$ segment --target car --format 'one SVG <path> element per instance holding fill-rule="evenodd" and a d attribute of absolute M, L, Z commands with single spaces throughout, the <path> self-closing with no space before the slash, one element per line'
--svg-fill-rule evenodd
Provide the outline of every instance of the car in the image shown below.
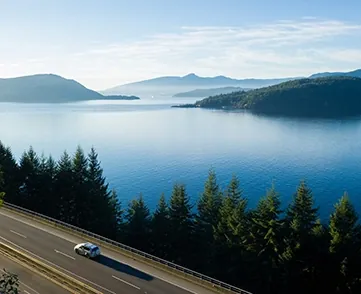
<path fill-rule="evenodd" d="M 94 259 L 100 256 L 100 251 L 99 247 L 89 242 L 85 242 L 87 243 L 81 243 L 76 245 L 74 248 L 75 253 L 84 256 L 88 258 Z"/>

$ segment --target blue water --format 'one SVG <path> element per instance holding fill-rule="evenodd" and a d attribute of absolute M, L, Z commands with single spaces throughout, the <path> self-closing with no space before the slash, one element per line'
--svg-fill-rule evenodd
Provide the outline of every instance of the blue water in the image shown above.
<path fill-rule="evenodd" d="M 273 182 L 280 194 L 284 204 L 288 203 L 296 188 L 300 179 L 306 179 L 313 191 L 317 204 L 321 206 L 321 217 L 327 217 L 338 198 L 347 190 L 357 209 L 361 212 L 360 196 L 361 192 L 361 120 L 306 120 L 262 117 L 240 112 L 236 113 L 196 109 L 178 109 L 168 107 L 172 104 L 194 102 L 183 99 L 170 101 L 99 101 L 57 105 L 47 104 L 0 104 L 0 140 L 5 144 L 10 146 L 18 159 L 23 151 L 32 145 L 38 153 L 53 154 L 57 159 L 65 149 L 72 154 L 79 143 L 87 152 L 92 145 L 97 149 L 103 168 L 111 187 L 116 189 L 124 205 L 132 198 L 142 192 L 150 208 L 154 208 L 161 193 L 165 192 L 168 197 L 175 182 L 185 183 L 191 199 L 195 202 L 201 192 L 209 169 L 214 167 L 221 187 L 225 187 L 234 172 L 238 175 L 245 194 L 252 208 Z"/>

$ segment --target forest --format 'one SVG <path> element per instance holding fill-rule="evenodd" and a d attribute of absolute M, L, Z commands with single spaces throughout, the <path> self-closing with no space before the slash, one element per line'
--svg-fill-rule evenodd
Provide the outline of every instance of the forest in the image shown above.
<path fill-rule="evenodd" d="M 361 115 L 361 103 L 359 98 L 361 95 L 361 79 L 356 77 L 334 76 L 330 77 L 326 77 L 307 79 L 299 79 L 288 81 L 278 84 L 248 91 L 239 91 L 231 93 L 212 96 L 199 101 L 194 104 L 195 107 L 208 108 L 238 110 L 236 109 L 248 110 L 254 113 L 259 114 L 302 117 L 340 117 L 357 116 Z"/>
<path fill-rule="evenodd" d="M 104 175 L 98 155 L 93 147 L 87 155 L 80 146 L 72 155 L 64 152 L 58 160 L 36 153 L 31 146 L 17 161 L 10 148 L 0 143 L 0 191 L 4 192 L 4 200 L 80 227 L 107 237 L 239 287 L 256 294 L 277 293 L 361 293 L 361 229 L 357 214 L 346 192 L 340 198 L 327 220 L 320 220 L 312 192 L 305 181 L 301 180 L 288 206 L 284 207 L 273 184 L 253 208 L 248 207 L 239 179 L 235 176 L 230 179 L 228 187 L 221 190 L 214 170 L 210 170 L 202 192 L 196 203 L 191 202 L 185 184 L 175 183 L 171 195 L 153 195 L 160 199 L 155 211 L 150 211 L 141 193 L 128 203 L 120 203 L 115 191 L 110 189 Z"/>

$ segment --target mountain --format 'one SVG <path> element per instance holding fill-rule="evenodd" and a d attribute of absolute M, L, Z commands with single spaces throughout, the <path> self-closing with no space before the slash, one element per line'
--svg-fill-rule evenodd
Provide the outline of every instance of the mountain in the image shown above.
<path fill-rule="evenodd" d="M 216 88 L 225 87 L 257 88 L 272 85 L 297 78 L 264 79 L 233 79 L 225 76 L 207 77 L 201 77 L 192 73 L 182 77 L 178 76 L 171 76 L 161 77 L 127 84 L 114 87 L 100 92 L 103 94 L 112 95 L 120 93 L 130 95 L 135 95 L 143 97 L 147 97 L 172 96 L 177 93 L 190 91 L 196 89 Z"/>
<path fill-rule="evenodd" d="M 104 100 L 108 98 L 92 90 L 88 89 L 76 81 L 68 79 L 52 74 L 39 74 L 36 75 L 4 79 L 0 79 L 0 102 L 11 102 L 34 103 L 54 103 L 71 102 L 91 100 Z M 116 99 L 126 99 L 122 96 Z M 109 99 L 114 99 L 114 97 Z"/>
<path fill-rule="evenodd" d="M 353 77 L 357 77 L 361 78 L 361 69 L 358 69 L 353 71 L 347 72 L 331 72 L 317 73 L 310 76 L 309 78 L 329 77 L 332 76 L 344 76 Z"/>
<path fill-rule="evenodd" d="M 276 85 L 253 90 L 230 93 L 206 98 L 191 105 L 177 106 L 180 107 L 195 107 L 221 109 L 239 109 L 248 110 L 254 113 L 273 115 L 309 117 L 334 117 L 357 116 L 361 115 L 361 79 L 356 77 L 339 76 L 335 77 L 309 78 L 289 81 Z"/>
<path fill-rule="evenodd" d="M 238 87 L 223 87 L 219 88 L 198 89 L 186 92 L 178 93 L 172 96 L 175 97 L 188 97 L 186 98 L 197 97 L 202 98 L 221 94 L 225 94 L 238 91 L 247 90 L 251 90 L 249 89 L 245 89 Z"/>

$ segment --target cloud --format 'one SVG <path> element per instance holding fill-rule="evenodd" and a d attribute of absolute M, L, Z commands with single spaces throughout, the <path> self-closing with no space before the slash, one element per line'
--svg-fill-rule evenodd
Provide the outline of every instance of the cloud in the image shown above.
<path fill-rule="evenodd" d="M 284 20 L 272 23 L 238 27 L 231 26 L 221 27 L 210 26 L 198 27 L 183 26 L 177 32 L 153 35 L 143 39 L 131 42 L 118 42 L 105 45 L 98 42 L 93 42 L 88 50 L 56 56 L 51 59 L 38 58 L 28 62 L 26 68 L 39 71 L 43 70 L 47 72 L 51 70 L 84 83 L 91 88 L 100 89 L 109 87 L 128 82 L 165 75 L 182 75 L 191 72 L 206 76 L 223 75 L 241 78 L 246 77 L 274 77 L 307 75 L 319 71 L 346 70 L 357 68 L 361 63 L 361 37 L 361 24 L 349 23 L 336 20 L 322 20 L 312 17 L 306 17 L 298 21 Z"/>

